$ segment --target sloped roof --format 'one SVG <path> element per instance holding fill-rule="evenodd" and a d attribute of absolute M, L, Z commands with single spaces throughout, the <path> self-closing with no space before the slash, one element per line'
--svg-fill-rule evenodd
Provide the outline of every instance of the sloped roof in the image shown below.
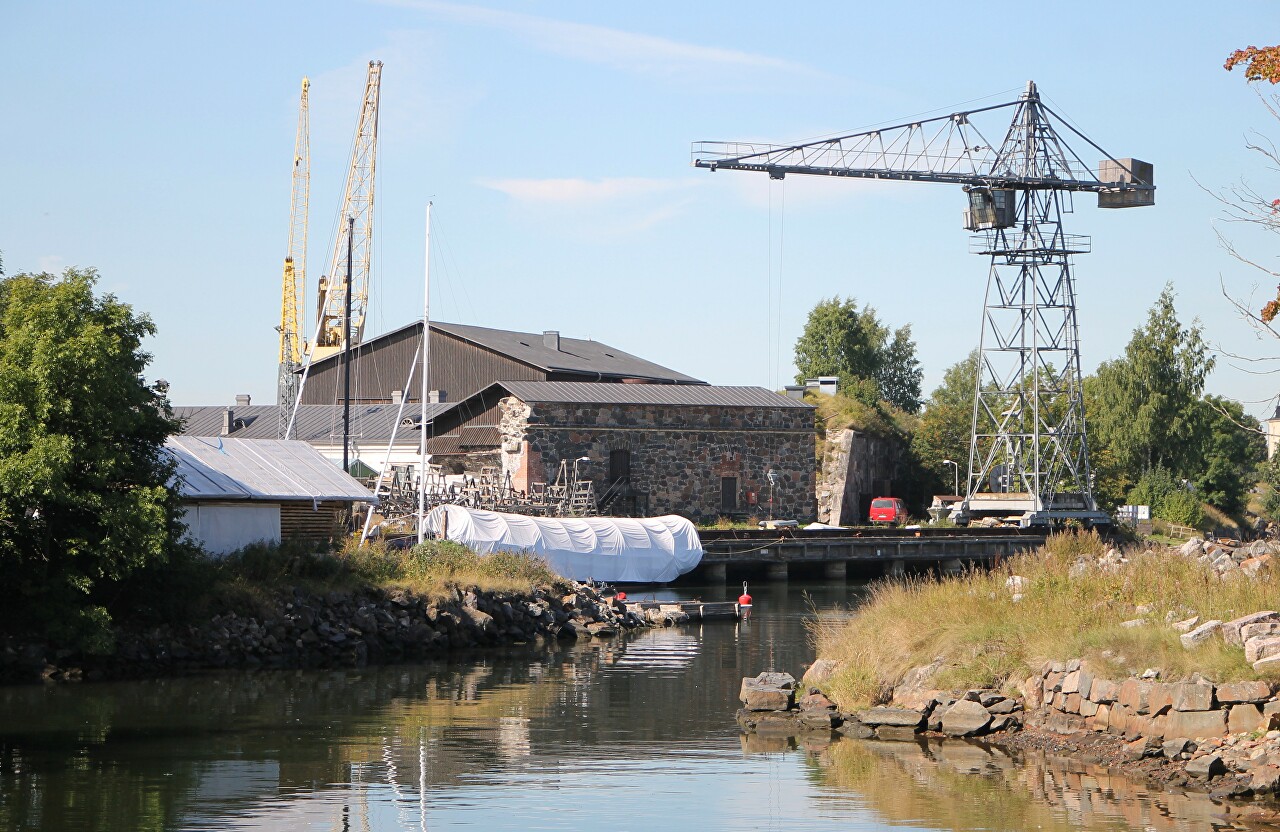
<path fill-rule="evenodd" d="M 595 374 L 602 378 L 637 378 L 676 384 L 706 384 L 700 380 L 641 358 L 598 341 L 560 336 L 558 350 L 544 345 L 543 334 L 503 330 L 476 326 L 431 321 L 433 331 L 451 335 L 544 371 Z M 410 330 L 420 332 L 421 320 L 409 324 L 367 340 L 360 345 L 361 349 L 375 345 L 379 340 L 392 337 Z M 339 353 L 312 363 L 313 370 L 340 359 Z"/>
<path fill-rule="evenodd" d="M 639 405 L 749 407 L 814 409 L 811 405 L 760 387 L 737 386 L 639 384 L 603 384 L 584 382 L 547 382 L 509 381 L 495 384 L 525 402 Z"/>
<path fill-rule="evenodd" d="M 189 499 L 249 500 L 376 501 L 372 494 L 335 464 L 305 442 L 296 440 L 217 438 L 174 436 L 165 441 L 165 450 L 177 463 L 177 487 L 183 497 Z"/>
<path fill-rule="evenodd" d="M 194 406 L 173 408 L 175 416 L 183 421 L 182 436 L 217 437 L 221 435 L 224 415 L 227 409 L 233 409 L 236 422 L 244 424 L 227 436 L 246 439 L 277 439 L 279 430 L 279 405 L 251 405 L 247 406 Z M 295 423 L 293 438 L 313 443 L 342 442 L 342 405 L 300 405 Z M 364 405 L 353 404 L 351 410 L 352 437 L 357 441 L 385 443 L 389 440 L 400 409 L 398 404 Z M 402 428 L 396 435 L 396 444 L 416 445 L 419 439 Z M 428 421 L 451 407 L 454 403 L 427 404 Z M 404 417 L 419 420 L 422 407 L 418 402 L 405 405 Z"/>

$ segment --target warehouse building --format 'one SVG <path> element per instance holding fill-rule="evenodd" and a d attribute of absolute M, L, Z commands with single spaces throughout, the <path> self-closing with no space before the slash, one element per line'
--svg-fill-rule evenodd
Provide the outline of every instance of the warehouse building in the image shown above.
<path fill-rule="evenodd" d="M 528 333 L 432 321 L 431 327 L 429 391 L 434 391 L 433 401 L 458 402 L 497 381 L 577 381 L 611 383 L 684 384 L 703 385 L 702 381 L 645 360 L 598 341 L 563 337 L 558 332 Z M 411 368 L 422 347 L 422 324 L 421 320 L 360 343 L 351 351 L 351 401 L 360 404 L 390 404 L 405 396 L 412 401 L 421 401 L 421 376 L 418 372 L 405 391 Z M 302 404 L 329 405 L 342 399 L 343 359 L 339 352 L 311 364 L 302 394 Z"/>
<path fill-rule="evenodd" d="M 499 470 L 513 488 L 527 493 L 540 483 L 554 483 L 562 463 L 578 462 L 582 477 L 593 480 L 602 514 L 673 514 L 707 522 L 720 516 L 747 517 L 812 518 L 815 514 L 815 409 L 810 405 L 762 388 L 697 385 L 606 384 L 579 382 L 506 381 L 495 383 L 433 417 L 428 444 L 434 461 L 456 471 Z"/>

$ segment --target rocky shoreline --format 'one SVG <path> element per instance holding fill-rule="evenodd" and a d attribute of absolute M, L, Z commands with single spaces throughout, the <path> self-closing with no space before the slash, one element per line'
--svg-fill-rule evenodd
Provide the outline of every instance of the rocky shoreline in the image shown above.
<path fill-rule="evenodd" d="M 829 662 L 817 661 L 799 684 L 789 673 L 768 672 L 743 679 L 737 721 L 744 734 L 775 738 L 792 737 L 806 744 L 827 742 L 838 735 L 855 739 L 924 743 L 942 741 L 995 744 L 1014 752 L 1043 752 L 1105 767 L 1113 773 L 1166 790 L 1205 793 L 1224 806 L 1224 814 L 1256 824 L 1280 827 L 1280 699 L 1267 683 L 1256 682 L 1216 685 L 1204 680 L 1164 684 L 1154 679 L 1129 679 L 1118 683 L 1091 674 L 1087 662 L 1050 663 L 1022 685 L 1022 696 L 1006 696 L 995 690 L 942 691 L 929 688 L 930 668 L 913 670 L 910 686 L 901 686 L 887 705 L 844 713 L 816 687 L 832 670 Z M 1232 730 L 1232 711 L 1240 715 Z"/>
<path fill-rule="evenodd" d="M 454 650 L 551 640 L 606 639 L 626 630 L 677 623 L 678 613 L 657 609 L 644 616 L 587 585 L 575 584 L 566 592 L 541 588 L 519 594 L 456 588 L 446 599 L 427 598 L 401 589 L 365 589 L 317 594 L 297 586 L 272 593 L 255 616 L 227 611 L 199 624 L 116 630 L 116 649 L 109 655 L 97 656 L 56 649 L 47 644 L 8 639 L 0 643 L 0 683 L 134 678 L 228 668 L 271 668 L 354 667 L 435 657 Z"/>

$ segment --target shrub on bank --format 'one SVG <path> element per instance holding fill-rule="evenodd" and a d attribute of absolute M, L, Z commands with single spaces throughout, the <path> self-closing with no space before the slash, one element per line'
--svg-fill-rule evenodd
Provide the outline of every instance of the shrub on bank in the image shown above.
<path fill-rule="evenodd" d="M 826 685 L 829 694 L 847 709 L 882 700 L 910 669 L 942 661 L 935 683 L 940 688 L 996 687 L 1010 690 L 1046 661 L 1082 657 L 1119 677 L 1157 667 L 1168 680 L 1199 672 L 1220 682 L 1259 678 L 1240 651 L 1215 638 L 1194 650 L 1186 650 L 1165 617 L 1229 620 L 1252 612 L 1274 608 L 1280 593 L 1280 575 L 1266 570 L 1251 580 L 1222 581 L 1208 566 L 1171 550 L 1130 551 L 1126 564 L 1100 559 L 1107 547 L 1095 533 L 1069 533 L 1051 537 L 1042 549 L 1006 560 L 995 568 L 939 580 L 923 577 L 877 585 L 853 616 L 819 616 L 811 627 L 819 657 L 839 661 L 841 669 Z"/>

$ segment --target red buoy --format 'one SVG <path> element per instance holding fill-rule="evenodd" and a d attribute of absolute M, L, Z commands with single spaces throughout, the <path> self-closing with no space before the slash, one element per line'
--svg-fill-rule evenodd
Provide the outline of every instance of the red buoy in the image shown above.
<path fill-rule="evenodd" d="M 625 601 L 627 597 L 624 591 L 617 592 L 615 597 L 620 601 Z"/>
<path fill-rule="evenodd" d="M 743 584 L 743 594 L 738 599 L 739 606 L 749 607 L 752 606 L 752 596 L 748 592 L 748 586 L 745 581 Z"/>

